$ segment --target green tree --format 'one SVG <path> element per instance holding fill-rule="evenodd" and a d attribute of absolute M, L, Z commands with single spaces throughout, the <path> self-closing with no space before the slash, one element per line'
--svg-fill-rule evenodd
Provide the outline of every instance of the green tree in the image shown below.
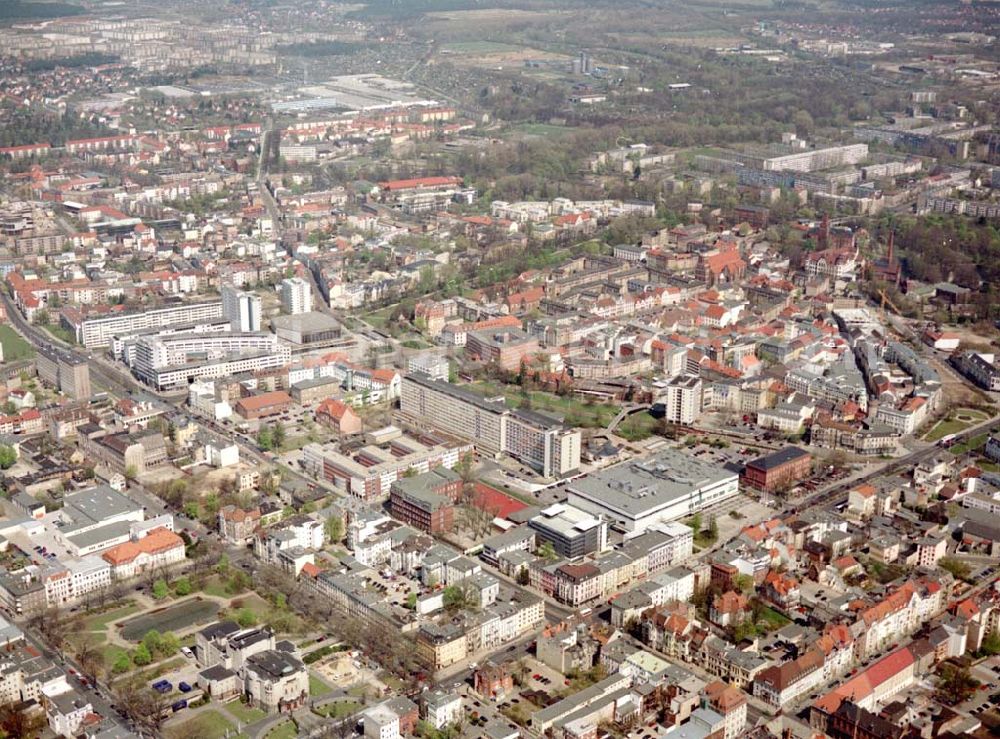
<path fill-rule="evenodd" d="M 144 666 L 150 664 L 152 661 L 152 656 L 145 644 L 141 643 L 136 648 L 132 656 L 132 662 L 137 666 Z"/>
<path fill-rule="evenodd" d="M 544 559 L 548 561 L 556 561 L 559 557 L 550 541 L 545 541 L 537 548 L 537 554 Z"/>
<path fill-rule="evenodd" d="M 121 674 L 129 671 L 132 667 L 132 661 L 128 653 L 123 651 L 115 658 L 111 668 L 112 672 L 116 674 Z"/>
<path fill-rule="evenodd" d="M 178 652 L 180 648 L 180 642 L 176 635 L 172 632 L 165 633 L 160 642 L 158 651 L 164 658 L 172 656 Z"/>
<path fill-rule="evenodd" d="M 272 430 L 273 448 L 278 450 L 282 449 L 286 441 L 286 433 L 284 428 L 279 422 L 273 425 Z"/>
<path fill-rule="evenodd" d="M 161 600 L 165 598 L 169 595 L 169 589 L 166 582 L 162 578 L 156 580 L 153 585 L 152 592 L 154 599 Z"/>
<path fill-rule="evenodd" d="M 274 448 L 275 444 L 272 430 L 267 427 L 262 427 L 258 432 L 256 439 L 257 444 L 259 448 L 265 451 L 268 451 Z"/>
<path fill-rule="evenodd" d="M 154 654 L 160 650 L 163 637 L 156 629 L 147 631 L 142 640 L 142 644 L 146 647 L 150 654 Z"/>
<path fill-rule="evenodd" d="M 954 557 L 944 557 L 939 562 L 940 567 L 951 574 L 957 579 L 968 581 L 971 575 L 971 569 L 967 563 Z"/>
<path fill-rule="evenodd" d="M 185 516 L 191 519 L 198 519 L 200 515 L 200 505 L 195 501 L 189 501 L 183 505 L 183 511 Z"/>
<path fill-rule="evenodd" d="M 192 586 L 189 578 L 185 577 L 181 577 L 176 581 L 174 586 L 175 592 L 178 596 L 186 596 L 192 592 Z"/>
<path fill-rule="evenodd" d="M 701 533 L 703 521 L 702 520 L 702 516 L 700 512 L 694 513 L 689 520 L 688 524 L 692 529 L 695 535 L 696 536 Z"/>
<path fill-rule="evenodd" d="M 717 520 L 715 516 L 711 516 L 709 523 L 709 535 L 713 541 L 717 541 L 719 536 L 719 529 Z"/>
<path fill-rule="evenodd" d="M 245 607 L 238 610 L 235 615 L 235 619 L 240 626 L 246 628 L 255 625 L 257 622 L 257 618 L 254 612 L 248 608 Z"/>
<path fill-rule="evenodd" d="M 994 630 L 984 638 L 981 648 L 982 653 L 992 656 L 995 655 L 1000 654 L 1000 631 Z"/>
<path fill-rule="evenodd" d="M 8 445 L 0 445 L 0 469 L 8 469 L 16 463 L 17 459 L 17 454 L 14 448 Z"/>
<path fill-rule="evenodd" d="M 417 601 L 417 592 L 411 592 L 407 597 L 406 603 L 406 607 L 411 610 L 415 610 L 416 605 Z"/>
<path fill-rule="evenodd" d="M 335 544 L 340 542 L 344 535 L 343 519 L 338 515 L 334 514 L 327 519 L 324 525 L 327 538 L 329 542 Z"/>
<path fill-rule="evenodd" d="M 471 589 L 463 583 L 447 586 L 443 593 L 443 602 L 446 609 L 455 612 L 469 609 L 474 606 L 473 597 Z"/>
<path fill-rule="evenodd" d="M 134 465 L 128 465 L 125 470 L 125 477 L 129 480 L 135 480 L 138 475 L 138 468 Z"/>
<path fill-rule="evenodd" d="M 946 705 L 953 706 L 963 702 L 973 695 L 980 684 L 978 680 L 972 677 L 968 667 L 961 667 L 947 662 L 942 664 L 938 674 L 938 679 L 935 689 L 935 696 L 938 700 Z"/>

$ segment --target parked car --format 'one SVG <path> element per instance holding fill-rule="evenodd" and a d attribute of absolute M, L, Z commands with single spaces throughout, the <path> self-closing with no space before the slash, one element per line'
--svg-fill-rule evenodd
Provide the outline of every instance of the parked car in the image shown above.
<path fill-rule="evenodd" d="M 158 692 L 164 694 L 172 690 L 172 685 L 168 680 L 163 679 L 152 684 L 152 688 Z"/>
<path fill-rule="evenodd" d="M 187 707 L 188 703 L 187 699 L 182 699 L 173 703 L 171 707 L 173 712 L 177 712 Z"/>
<path fill-rule="evenodd" d="M 178 685 L 179 692 L 186 693 L 191 692 L 192 686 L 186 682 L 181 681 Z"/>

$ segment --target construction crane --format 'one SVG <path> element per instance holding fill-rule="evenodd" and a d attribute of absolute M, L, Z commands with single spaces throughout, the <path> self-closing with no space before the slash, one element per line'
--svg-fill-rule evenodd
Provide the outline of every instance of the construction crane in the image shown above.
<path fill-rule="evenodd" d="M 881 299 L 880 309 L 884 316 L 886 303 L 892 308 L 895 313 L 901 317 L 903 317 L 903 313 L 893 302 L 888 296 L 883 288 L 879 290 Z"/>

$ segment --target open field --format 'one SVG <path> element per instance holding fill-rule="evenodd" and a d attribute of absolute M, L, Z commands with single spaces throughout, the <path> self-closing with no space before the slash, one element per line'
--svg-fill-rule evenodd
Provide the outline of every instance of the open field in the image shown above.
<path fill-rule="evenodd" d="M 519 51 L 522 47 L 501 42 L 485 41 L 464 41 L 462 42 L 451 42 L 444 45 L 441 50 L 442 53 L 463 54 L 487 54 Z"/>
<path fill-rule="evenodd" d="M 244 724 L 248 724 L 253 723 L 267 716 L 266 712 L 258 708 L 248 706 L 239 701 L 233 701 L 225 705 L 225 710 Z"/>
<path fill-rule="evenodd" d="M 235 725 L 216 710 L 208 710 L 200 713 L 195 717 L 184 722 L 172 725 L 164 729 L 164 734 L 168 739 L 186 737 L 199 737 L 199 739 L 221 739 L 235 731 Z"/>
<path fill-rule="evenodd" d="M 597 403 L 589 403 L 573 396 L 560 396 L 542 391 L 530 391 L 528 395 L 531 409 L 562 417 L 568 425 L 588 427 L 605 427 L 617 415 L 619 408 L 613 405 Z M 523 396 L 519 387 L 510 385 L 504 386 L 490 382 L 479 382 L 474 384 L 474 389 L 489 396 L 504 395 L 510 407 L 523 407 Z"/>
<path fill-rule="evenodd" d="M 84 621 L 85 630 L 99 632 L 103 632 L 109 624 L 122 619 L 138 611 L 139 607 L 134 604 L 129 604 L 121 607 L 106 611 L 102 613 L 86 617 Z"/>
<path fill-rule="evenodd" d="M 0 346 L 2 346 L 4 361 L 9 362 L 29 358 L 34 356 L 35 352 L 32 346 L 9 325 L 0 325 Z"/>
<path fill-rule="evenodd" d="M 960 408 L 950 412 L 946 417 L 935 424 L 923 438 L 927 441 L 934 442 L 950 434 L 958 433 L 969 427 L 982 422 L 988 419 L 988 415 L 979 410 L 964 408 Z"/>

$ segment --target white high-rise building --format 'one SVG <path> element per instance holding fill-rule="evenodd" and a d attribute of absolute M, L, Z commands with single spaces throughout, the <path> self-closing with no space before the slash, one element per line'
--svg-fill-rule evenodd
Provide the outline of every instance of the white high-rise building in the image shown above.
<path fill-rule="evenodd" d="M 312 304 L 311 285 L 304 279 L 297 277 L 293 277 L 282 280 L 280 288 L 281 303 L 283 312 L 291 315 L 295 315 L 312 311 Z"/>
<path fill-rule="evenodd" d="M 223 315 L 230 320 L 233 332 L 259 332 L 261 328 L 262 305 L 260 297 L 254 294 L 242 291 L 230 285 L 225 285 L 221 288 L 223 307 Z"/>
<path fill-rule="evenodd" d="M 680 375 L 669 380 L 663 400 L 665 417 L 668 422 L 682 424 L 692 424 L 702 411 L 702 382 L 700 378 L 692 375 Z"/>

